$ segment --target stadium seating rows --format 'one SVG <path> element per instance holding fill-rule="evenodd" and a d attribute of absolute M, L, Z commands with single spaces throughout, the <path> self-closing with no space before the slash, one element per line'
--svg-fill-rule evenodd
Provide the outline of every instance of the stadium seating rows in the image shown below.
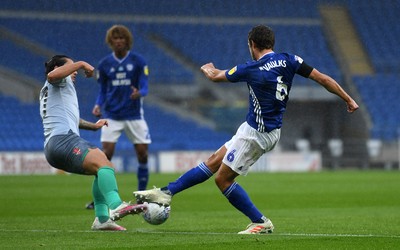
<path fill-rule="evenodd" d="M 289 16 L 300 18 L 314 18 L 319 16 L 317 8 L 319 2 L 339 2 L 341 1 L 323 0 L 308 0 L 304 1 L 280 0 L 269 0 L 266 5 L 265 0 L 249 0 L 245 1 L 235 0 L 230 0 L 228 5 L 224 0 L 193 1 L 171 0 L 137 0 L 133 1 L 119 0 L 98 0 L 84 1 L 78 0 L 60 1 L 55 4 L 46 0 L 24 1 L 23 4 L 14 0 L 2 0 L 2 9 L 13 10 L 43 11 L 52 12 L 74 13 L 136 15 L 175 16 L 173 15 L 192 17 L 196 16 L 209 17 L 262 17 L 269 16 L 285 18 Z"/>
<path fill-rule="evenodd" d="M 390 114 L 387 108 L 382 107 L 382 100 L 391 100 L 391 104 L 396 103 L 392 96 L 399 92 L 400 84 L 390 84 L 398 83 L 400 64 L 400 50 L 395 49 L 400 32 L 398 24 L 399 1 L 378 1 L 374 2 L 330 0 L 310 1 L 269 1 L 267 6 L 263 0 L 251 0 L 246 3 L 257 6 L 257 8 L 246 8 L 243 1 L 231 1 L 228 6 L 221 1 L 211 0 L 205 4 L 201 1 L 188 1 L 172 0 L 168 1 L 140 0 L 134 1 L 134 6 L 127 8 L 126 1 L 106 0 L 81 1 L 73 0 L 67 2 L 59 1 L 57 5 L 44 0 L 25 1 L 23 6 L 12 0 L 3 0 L 1 10 L 14 10 L 101 14 L 121 14 L 137 16 L 153 15 L 157 16 L 172 15 L 191 17 L 238 17 L 245 18 L 264 17 L 267 12 L 269 18 L 306 18 L 319 21 L 318 3 L 335 3 L 346 4 L 378 75 L 377 76 L 353 78 L 372 117 L 374 124 L 371 134 L 374 138 L 381 138 L 389 141 L 397 138 L 397 132 L 400 121 L 393 117 L 400 117 L 400 107 L 393 105 Z M 135 48 L 146 57 L 150 66 L 150 82 L 193 84 L 194 74 L 159 48 L 149 37 L 155 33 L 198 65 L 212 60 L 217 65 L 223 68 L 249 59 L 246 37 L 250 25 L 243 24 L 177 23 L 141 21 L 126 21 L 120 22 L 130 27 L 135 35 Z M 104 42 L 104 32 L 113 24 L 111 21 L 85 22 L 74 20 L 67 21 L 19 18 L 6 18 L 0 17 L 0 25 L 42 46 L 78 59 L 84 59 L 95 65 L 101 57 L 110 52 Z M 183 149 L 216 149 L 228 136 L 181 119 L 156 106 L 146 106 L 146 114 L 152 133 L 154 150 Z M 276 51 L 285 51 L 300 54 L 310 65 L 317 65 L 322 72 L 327 72 L 335 78 L 341 80 L 341 74 L 332 54 L 328 47 L 323 29 L 318 23 L 301 25 L 279 24 L 273 25 L 277 35 L 277 44 Z M 18 110 L 18 112 L 4 111 L 0 116 L 3 124 L 9 124 L 0 135 L 3 142 L 0 146 L 0 150 L 42 150 L 43 137 L 37 104 L 25 104 L 4 95 L 0 95 L 0 107 L 4 110 Z M 0 64 L 37 79 L 43 82 L 43 62 L 47 59 L 7 40 L 0 38 L 0 49 L 2 53 Z M 81 105 L 83 115 L 89 116 L 94 101 L 97 85 L 84 82 L 92 80 L 82 80 L 78 90 L 80 100 L 85 100 Z M 99 133 L 82 132 L 83 137 L 98 143 Z M 124 137 L 120 144 L 122 148 L 132 148 L 128 140 Z M 296 78 L 297 84 L 309 84 L 304 79 Z M 173 134 L 178 126 L 181 135 Z M 161 125 L 159 121 L 168 121 Z M 198 134 L 201 140 L 196 140 Z"/>
<path fill-rule="evenodd" d="M 400 103 L 398 99 L 400 95 L 399 79 L 400 75 L 396 74 L 377 74 L 376 76 L 370 77 L 354 77 L 354 81 L 371 116 L 373 124 L 371 132 L 371 137 L 377 139 L 382 139 L 385 141 L 391 141 L 400 137 Z"/>
<path fill-rule="evenodd" d="M 210 128 L 199 125 L 192 121 L 178 117 L 174 113 L 167 112 L 156 106 L 146 105 L 146 118 L 148 121 L 153 142 L 151 146 L 151 151 L 168 150 L 183 150 L 187 149 L 202 150 L 216 149 L 231 137 L 227 133 L 214 131 Z M 38 104 L 28 104 L 22 103 L 14 97 L 0 95 L 0 109 L 4 111 L 0 113 L 0 122 L 2 125 L 2 130 L 0 130 L 0 151 L 38 151 L 43 150 L 43 130 L 39 113 L 39 108 Z M 100 147 L 100 131 L 95 132 L 82 130 L 80 135 Z M 118 147 L 122 149 L 132 149 L 132 145 L 124 135 L 119 142 Z M 81 117 L 88 120 L 97 121 L 92 117 Z"/>
<path fill-rule="evenodd" d="M 398 24 L 400 21 L 399 15 L 400 11 L 400 1 L 350 1 L 348 5 L 353 19 L 352 19 L 367 51 L 371 58 L 372 63 L 377 73 L 400 73 L 400 51 L 398 48 L 398 40 L 400 36 L 400 27 Z"/>

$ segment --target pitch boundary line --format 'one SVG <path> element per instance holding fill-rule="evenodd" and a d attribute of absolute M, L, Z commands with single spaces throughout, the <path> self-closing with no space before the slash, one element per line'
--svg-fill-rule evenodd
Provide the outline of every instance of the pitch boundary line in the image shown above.
<path fill-rule="evenodd" d="M 132 230 L 125 232 L 119 232 L 84 230 L 54 230 L 48 229 L 50 230 L 34 229 L 29 230 L 13 229 L 0 229 L 0 232 L 20 232 L 43 233 L 133 233 L 156 234 L 175 234 L 198 235 L 237 235 L 236 233 L 222 232 L 193 232 L 171 231 L 160 231 L 142 230 L 140 229 L 136 230 Z M 393 235 L 359 234 L 340 234 L 306 233 L 273 233 L 265 236 L 271 237 L 276 236 L 285 236 L 308 237 L 328 237 L 351 238 L 400 238 L 400 235 Z"/>

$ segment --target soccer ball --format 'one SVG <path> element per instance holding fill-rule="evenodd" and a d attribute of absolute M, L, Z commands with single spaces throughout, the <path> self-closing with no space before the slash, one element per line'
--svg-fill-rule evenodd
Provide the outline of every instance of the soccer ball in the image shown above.
<path fill-rule="evenodd" d="M 147 203 L 147 210 L 145 210 L 142 214 L 144 220 L 150 224 L 155 225 L 159 225 L 165 222 L 169 217 L 171 208 L 169 207 L 171 206 L 166 206 L 160 205 L 156 203 Z"/>

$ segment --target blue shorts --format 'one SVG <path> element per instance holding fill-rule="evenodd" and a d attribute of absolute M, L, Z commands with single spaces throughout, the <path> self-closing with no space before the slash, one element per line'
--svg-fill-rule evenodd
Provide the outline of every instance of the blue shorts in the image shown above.
<path fill-rule="evenodd" d="M 98 147 L 83 139 L 79 136 L 71 131 L 65 135 L 58 135 L 51 137 L 45 147 L 44 151 L 46 158 L 50 165 L 56 168 L 70 173 L 81 174 L 85 174 L 85 171 L 83 167 L 83 162 L 90 148 L 91 150 Z"/>

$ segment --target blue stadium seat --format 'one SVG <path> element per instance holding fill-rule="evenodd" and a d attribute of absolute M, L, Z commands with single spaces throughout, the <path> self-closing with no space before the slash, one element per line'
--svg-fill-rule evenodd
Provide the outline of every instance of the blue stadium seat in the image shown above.
<path fill-rule="evenodd" d="M 371 58 L 371 62 L 378 73 L 395 73 L 399 72 L 400 66 L 400 51 L 398 48 L 398 42 L 400 35 L 399 17 L 398 16 L 400 12 L 400 1 L 348 1 L 348 7 L 353 21 L 364 45 L 368 53 Z"/>
<path fill-rule="evenodd" d="M 228 68 L 251 59 L 249 58 L 246 35 L 253 24 L 244 23 L 224 24 L 202 22 L 198 23 L 164 23 L 144 21 L 149 15 L 172 16 L 198 17 L 205 19 L 217 17 L 238 17 L 244 20 L 248 18 L 265 18 L 266 22 L 272 20 L 272 26 L 276 32 L 276 52 L 284 51 L 297 54 L 309 64 L 330 75 L 340 81 L 342 76 L 324 35 L 318 10 L 319 4 L 330 3 L 338 3 L 347 6 L 364 45 L 378 74 L 374 77 L 356 78 L 354 80 L 371 115 L 374 125 L 371 131 L 372 137 L 387 140 L 394 140 L 398 135 L 400 121 L 399 90 L 398 85 L 400 62 L 400 52 L 397 45 L 400 34 L 400 25 L 397 24 L 400 5 L 398 1 L 357 1 L 329 0 L 307 1 L 307 8 L 304 8 L 304 1 L 278 0 L 254 0 L 246 2 L 233 0 L 227 4 L 223 1 L 211 0 L 206 4 L 202 1 L 190 1 L 172 0 L 168 1 L 148 0 L 126 1 L 122 0 L 60 1 L 55 4 L 46 0 L 26 1 L 21 5 L 19 1 L 9 0 L 2 0 L 0 10 L 45 11 L 49 13 L 100 14 L 109 14 L 130 15 L 141 21 L 130 21 L 118 22 L 128 26 L 133 32 L 135 40 L 133 49 L 142 54 L 148 61 L 150 72 L 150 83 L 169 83 L 190 84 L 194 83 L 194 73 L 187 69 L 155 44 L 150 37 L 156 34 L 198 65 L 212 61 L 219 67 Z M 0 25 L 50 50 L 69 55 L 75 59 L 83 59 L 94 65 L 110 51 L 104 41 L 105 32 L 114 22 L 109 20 L 95 21 L 26 19 L 14 16 L 9 18 L 0 17 Z M 194 122 L 183 119 L 156 106 L 145 105 L 145 113 L 153 138 L 152 150 L 190 149 L 216 149 L 232 135 L 202 127 Z M 12 97 L 0 95 L 0 120 L 5 128 L 0 133 L 1 141 L 0 150 L 43 150 L 43 134 L 37 103 L 25 104 Z M 43 81 L 43 64 L 46 58 L 5 39 L 0 39 L 0 65 Z M 80 78 L 77 87 L 80 103 L 82 118 L 95 121 L 91 113 L 98 89 L 97 83 L 92 79 Z M 313 24 L 293 25 L 278 22 L 288 18 L 304 18 L 318 21 Z M 100 132 L 82 131 L 82 136 L 99 145 Z M 124 135 L 118 146 L 123 149 L 131 150 L 132 146 Z M 304 85 L 311 84 L 309 80 L 296 76 L 294 84 Z M 218 114 L 218 110 L 213 110 L 215 119 L 223 117 Z M 246 8 L 247 3 L 258 8 Z M 224 112 L 225 117 L 230 115 Z"/>
<path fill-rule="evenodd" d="M 187 149 L 200 150 L 204 149 L 211 150 L 217 149 L 223 143 L 231 136 L 223 132 L 218 132 L 199 125 L 193 121 L 183 119 L 169 112 L 166 112 L 156 106 L 146 105 L 147 120 L 151 130 L 153 143 L 150 147 L 153 151 L 160 150 L 182 150 Z M 2 142 L 0 145 L 0 151 L 39 151 L 43 150 L 43 143 L 44 139 L 38 103 L 30 104 L 22 103 L 14 97 L 0 95 L 0 108 L 5 111 L 0 113 L 0 118 L 3 128 L 0 132 L 0 138 Z M 81 130 L 82 137 L 100 147 L 100 131 L 89 131 Z M 132 145 L 124 134 L 116 146 L 123 150 L 132 150 Z M 93 116 L 86 119 L 96 121 Z"/>
<path fill-rule="evenodd" d="M 373 123 L 372 131 L 370 131 L 372 138 L 381 139 L 385 141 L 392 141 L 396 140 L 400 131 L 400 102 L 398 102 L 398 98 L 400 95 L 400 86 L 398 83 L 400 78 L 400 74 L 376 74 L 378 75 L 363 77 L 354 77 L 354 81 L 369 112 Z"/>

